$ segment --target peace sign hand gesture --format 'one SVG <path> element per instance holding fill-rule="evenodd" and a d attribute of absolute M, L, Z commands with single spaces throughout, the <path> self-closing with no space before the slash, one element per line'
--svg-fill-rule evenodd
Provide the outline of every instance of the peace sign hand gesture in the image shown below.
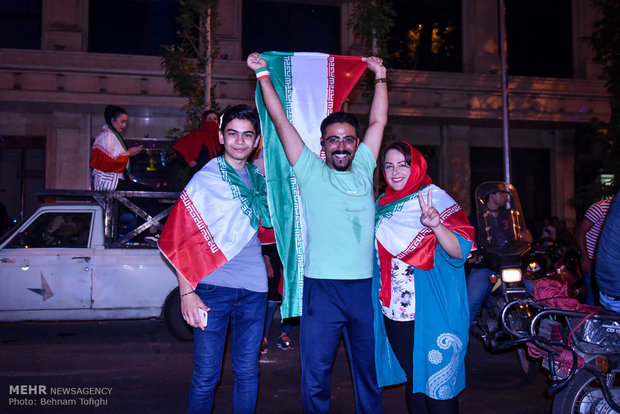
<path fill-rule="evenodd" d="M 440 216 L 437 210 L 433 207 L 432 202 L 432 192 L 430 188 L 429 188 L 427 197 L 427 201 L 425 202 L 422 194 L 419 195 L 418 198 L 422 212 L 420 219 L 420 221 L 423 225 L 432 229 L 436 227 L 441 223 Z"/>

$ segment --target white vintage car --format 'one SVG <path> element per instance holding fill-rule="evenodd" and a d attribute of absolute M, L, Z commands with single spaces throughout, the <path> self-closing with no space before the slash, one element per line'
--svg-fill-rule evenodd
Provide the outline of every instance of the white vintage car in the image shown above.
<path fill-rule="evenodd" d="M 191 332 L 182 319 L 177 282 L 174 270 L 156 248 L 137 243 L 114 247 L 104 236 L 104 210 L 99 204 L 56 204 L 44 205 L 12 232 L 0 240 L 0 321 L 15 321 L 102 320 L 109 319 L 164 318 L 171 332 L 181 339 L 191 339 Z"/>

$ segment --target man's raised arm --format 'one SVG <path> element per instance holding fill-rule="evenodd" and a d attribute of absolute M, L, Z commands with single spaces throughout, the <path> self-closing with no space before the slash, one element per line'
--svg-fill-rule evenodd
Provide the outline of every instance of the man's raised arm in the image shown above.
<path fill-rule="evenodd" d="M 370 148 L 376 160 L 378 157 L 383 137 L 384 129 L 387 124 L 388 114 L 388 101 L 387 78 L 386 80 L 387 70 L 383 65 L 381 59 L 376 57 L 368 57 L 362 59 L 368 64 L 368 68 L 375 73 L 374 93 L 369 116 L 369 124 L 364 137 L 363 142 Z"/>
<path fill-rule="evenodd" d="M 299 158 L 305 145 L 301 137 L 297 131 L 287 118 L 286 113 L 274 88 L 269 76 L 260 77 L 258 82 L 260 86 L 264 102 L 267 110 L 275 127 L 280 140 L 288 160 L 293 167 Z M 249 55 L 247 59 L 247 64 L 250 69 L 255 70 L 267 67 L 267 62 L 256 52 Z"/>

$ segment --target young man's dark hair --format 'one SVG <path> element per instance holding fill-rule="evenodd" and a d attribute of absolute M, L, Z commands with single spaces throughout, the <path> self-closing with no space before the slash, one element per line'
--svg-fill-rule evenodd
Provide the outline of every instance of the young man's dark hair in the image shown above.
<path fill-rule="evenodd" d="M 247 120 L 251 122 L 254 128 L 257 135 L 261 134 L 260 127 L 260 122 L 258 114 L 255 108 L 245 104 L 240 104 L 229 108 L 222 116 L 220 130 L 224 132 L 228 123 L 235 119 Z"/>
<path fill-rule="evenodd" d="M 112 119 L 115 119 L 122 114 L 128 115 L 125 109 L 119 106 L 113 105 L 107 105 L 104 111 L 104 118 L 107 124 L 111 124 L 112 123 Z"/>
<path fill-rule="evenodd" d="M 356 135 L 355 139 L 360 137 L 360 130 L 359 123 L 357 119 L 354 115 L 348 113 L 342 112 L 334 112 L 325 118 L 322 122 L 320 128 L 321 133 L 321 137 L 325 138 L 325 132 L 328 127 L 333 124 L 338 123 L 344 123 L 349 124 L 355 128 Z"/>

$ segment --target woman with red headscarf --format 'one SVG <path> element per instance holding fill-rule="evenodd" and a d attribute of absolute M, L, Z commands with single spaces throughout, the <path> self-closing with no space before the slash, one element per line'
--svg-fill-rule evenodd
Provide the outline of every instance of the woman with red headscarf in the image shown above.
<path fill-rule="evenodd" d="M 210 160 L 222 154 L 223 148 L 218 140 L 219 122 L 218 113 L 213 110 L 207 110 L 202 115 L 202 120 L 200 128 L 192 130 L 188 134 L 181 138 L 173 145 L 173 149 L 179 152 L 184 158 L 190 168 L 190 178 L 204 166 Z"/>
<path fill-rule="evenodd" d="M 467 347 L 469 324 L 467 291 L 465 281 L 464 264 L 474 241 L 474 231 L 461 207 L 444 191 L 433 184 L 426 172 L 426 162 L 420 152 L 405 142 L 396 142 L 387 147 L 382 158 L 382 167 L 388 187 L 377 203 L 376 224 L 376 237 L 380 271 L 375 273 L 374 285 L 379 294 L 373 301 L 375 306 L 376 363 L 379 386 L 386 386 L 406 381 L 407 406 L 410 413 L 458 413 L 458 395 L 465 385 L 464 359 Z"/>

